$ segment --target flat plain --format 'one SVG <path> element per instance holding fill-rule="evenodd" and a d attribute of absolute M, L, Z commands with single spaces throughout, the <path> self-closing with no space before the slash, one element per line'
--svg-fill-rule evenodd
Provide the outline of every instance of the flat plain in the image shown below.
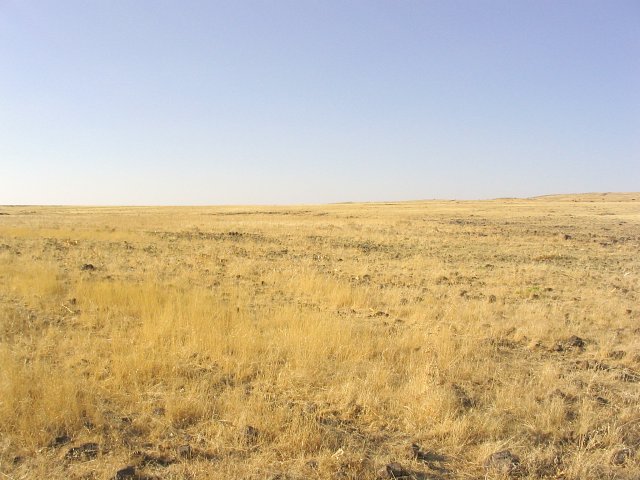
<path fill-rule="evenodd" d="M 485 478 L 640 479 L 640 193 L 571 195 L 485 201 L 437 201 L 280 207 L 0 207 L 0 478 L 101 479 L 116 478 L 161 479 L 480 479 Z"/>

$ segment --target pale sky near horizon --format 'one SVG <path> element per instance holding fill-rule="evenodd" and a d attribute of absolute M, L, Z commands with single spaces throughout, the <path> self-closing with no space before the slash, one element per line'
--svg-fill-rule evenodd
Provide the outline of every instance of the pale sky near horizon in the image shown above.
<path fill-rule="evenodd" d="M 546 0 L 300 1 L 0 0 L 0 204 L 124 204 L 128 205 L 277 204 L 453 198 L 466 199 L 602 191 L 640 191 L 640 4 L 637 0 L 565 1 Z"/>

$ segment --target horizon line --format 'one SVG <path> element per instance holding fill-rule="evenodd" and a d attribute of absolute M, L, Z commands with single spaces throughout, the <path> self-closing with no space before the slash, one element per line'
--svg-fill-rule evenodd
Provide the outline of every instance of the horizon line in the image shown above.
<path fill-rule="evenodd" d="M 36 203 L 20 204 L 1 204 L 0 208 L 48 207 L 53 208 L 175 208 L 193 208 L 230 207 L 285 207 L 310 206 L 355 205 L 396 204 L 438 202 L 486 202 L 502 200 L 534 200 L 543 198 L 556 197 L 600 196 L 619 195 L 637 195 L 640 199 L 640 191 L 630 192 L 607 191 L 601 192 L 555 193 L 521 197 L 515 197 L 511 196 L 467 199 L 449 198 L 437 198 L 402 200 L 366 200 L 311 203 L 302 202 L 298 203 L 266 203 L 246 204 L 242 203 L 224 204 L 173 204 L 169 203 L 151 204 L 78 204 L 71 203 L 67 204 L 40 204 Z M 629 200 L 636 201 L 636 197 Z"/>

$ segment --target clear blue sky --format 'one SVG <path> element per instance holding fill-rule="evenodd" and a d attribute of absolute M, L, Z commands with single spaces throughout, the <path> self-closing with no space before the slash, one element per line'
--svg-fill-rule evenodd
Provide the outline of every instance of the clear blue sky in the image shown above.
<path fill-rule="evenodd" d="M 0 0 L 0 204 L 231 204 L 310 203 L 441 198 L 483 198 L 594 191 L 640 191 L 640 4 L 639 0 L 367 1 L 258 1 Z"/>

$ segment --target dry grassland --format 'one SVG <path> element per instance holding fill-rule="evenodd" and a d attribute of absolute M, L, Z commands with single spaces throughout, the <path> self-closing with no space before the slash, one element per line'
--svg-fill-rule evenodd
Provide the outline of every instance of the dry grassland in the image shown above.
<path fill-rule="evenodd" d="M 292 207 L 128 208 L 0 207 L 0 478 L 317 479 L 415 478 L 419 479 L 544 478 L 583 479 L 640 479 L 640 194 L 592 195 L 470 202 L 423 202 Z"/>

